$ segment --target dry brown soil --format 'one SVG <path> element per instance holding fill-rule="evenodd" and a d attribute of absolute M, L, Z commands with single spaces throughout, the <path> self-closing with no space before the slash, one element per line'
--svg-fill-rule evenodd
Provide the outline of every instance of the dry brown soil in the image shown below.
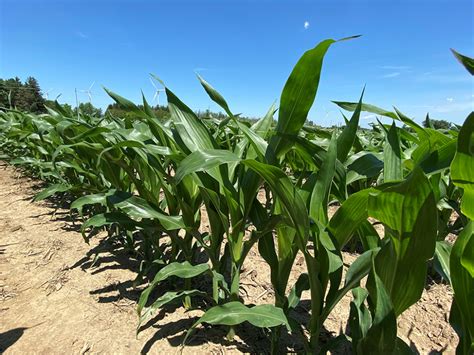
<path fill-rule="evenodd" d="M 85 244 L 76 225 L 68 219 L 68 211 L 56 208 L 49 202 L 32 203 L 31 199 L 39 183 L 22 176 L 20 172 L 0 162 L 0 353 L 11 354 L 36 353 L 40 354 L 131 353 L 147 352 L 159 354 L 178 354 L 185 332 L 202 313 L 198 310 L 185 312 L 182 307 L 171 313 L 160 312 L 136 338 L 137 317 L 135 304 L 140 292 L 132 287 L 137 265 L 122 251 L 107 246 L 100 235 L 92 239 L 91 245 Z M 433 283 L 423 291 L 422 299 L 399 318 L 399 335 L 423 354 L 443 352 L 454 353 L 457 337 L 447 321 L 453 294 L 447 285 Z M 237 337 L 231 342 L 225 340 L 226 328 L 200 327 L 183 353 L 206 353 L 263 352 L 269 345 L 263 333 L 246 325 L 237 328 Z M 252 250 L 242 277 L 242 295 L 246 303 L 271 303 L 273 299 L 268 265 Z M 337 335 L 346 325 L 350 299 L 348 294 L 333 312 L 325 324 L 325 338 Z M 305 267 L 298 257 L 289 284 L 295 283 L 297 274 Z M 300 349 L 295 339 L 287 337 L 282 343 L 288 349 Z M 90 250 L 102 252 L 97 262 L 92 266 L 93 254 Z M 345 262 L 350 263 L 356 256 L 345 253 Z"/>

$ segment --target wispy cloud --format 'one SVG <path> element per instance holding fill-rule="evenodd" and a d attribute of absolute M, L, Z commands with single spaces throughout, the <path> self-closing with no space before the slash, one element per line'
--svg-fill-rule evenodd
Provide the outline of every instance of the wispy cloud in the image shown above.
<path fill-rule="evenodd" d="M 466 75 L 458 75 L 460 74 L 451 75 L 447 73 L 426 72 L 422 74 L 415 77 L 415 80 L 421 82 L 435 82 L 441 84 L 457 83 L 468 82 L 474 82 L 472 76 Z"/>
<path fill-rule="evenodd" d="M 412 68 L 409 66 L 400 66 L 384 65 L 385 66 L 381 66 L 380 68 L 388 70 L 398 70 L 396 71 L 408 70 Z"/>
<path fill-rule="evenodd" d="M 84 39 L 87 39 L 88 37 L 87 35 L 80 31 L 76 31 L 75 34 L 77 36 Z"/>
<path fill-rule="evenodd" d="M 384 79 L 386 79 L 398 77 L 402 75 L 403 74 L 409 73 L 412 71 L 410 66 L 402 65 L 382 65 L 384 66 L 379 66 L 379 68 L 383 69 L 386 73 L 380 76 L 379 78 Z"/>
<path fill-rule="evenodd" d="M 445 113 L 458 112 L 462 112 L 471 110 L 471 112 L 474 108 L 474 104 L 470 99 L 469 101 L 457 102 L 448 102 L 450 103 L 435 106 L 432 111 L 436 113 Z"/>
<path fill-rule="evenodd" d="M 304 29 L 307 30 L 310 26 L 310 25 L 309 21 L 305 21 L 304 24 Z"/>
<path fill-rule="evenodd" d="M 440 114 L 470 111 L 474 110 L 474 102 L 468 99 L 456 100 L 453 98 L 449 97 L 445 99 L 448 102 L 443 102 L 438 104 L 426 105 L 411 105 L 406 107 L 417 108 L 421 108 L 431 113 Z"/>
<path fill-rule="evenodd" d="M 380 77 L 382 78 L 392 78 L 400 76 L 401 73 L 399 72 L 393 72 L 391 73 L 386 74 L 382 76 Z"/>

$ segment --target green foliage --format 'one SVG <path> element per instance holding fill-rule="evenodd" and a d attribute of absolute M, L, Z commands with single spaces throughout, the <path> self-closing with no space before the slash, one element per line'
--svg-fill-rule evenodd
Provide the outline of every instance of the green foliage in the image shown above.
<path fill-rule="evenodd" d="M 28 77 L 23 84 L 18 77 L 9 79 L 0 79 L 0 107 L 9 108 L 14 108 L 22 111 L 36 113 L 43 113 L 47 111 L 44 106 L 45 101 L 42 96 L 40 87 L 37 80 L 33 77 Z"/>
<path fill-rule="evenodd" d="M 99 108 L 94 107 L 91 102 L 87 102 L 85 103 L 79 103 L 78 110 L 84 115 L 95 117 L 101 117 L 102 115 L 102 110 Z M 77 115 L 77 108 L 74 109 L 74 114 Z"/>
<path fill-rule="evenodd" d="M 426 128 L 432 128 L 438 130 L 443 130 L 441 129 L 447 130 L 451 128 L 452 124 L 449 122 L 445 120 L 440 120 L 432 119 L 427 115 L 424 121 L 423 122 L 423 126 Z"/>
<path fill-rule="evenodd" d="M 43 199 L 55 194 L 75 200 L 70 207 L 82 221 L 82 231 L 86 242 L 101 228 L 140 262 L 136 283 L 146 283 L 138 303 L 138 329 L 165 305 L 172 302 L 202 309 L 203 315 L 189 330 L 187 337 L 201 323 L 228 326 L 230 339 L 239 323 L 247 322 L 269 334 L 274 354 L 280 351 L 279 340 L 284 330 L 301 337 L 305 352 L 313 353 L 331 344 L 320 344 L 320 333 L 330 313 L 347 293 L 353 292 L 349 322 L 354 353 L 409 353 L 409 347 L 397 337 L 397 318 L 421 297 L 429 265 L 453 285 L 455 296 L 451 314 L 452 323 L 460 336 L 459 353 L 472 351 L 473 329 L 468 300 L 472 295 L 473 257 L 472 248 L 473 150 L 473 115 L 469 116 L 461 129 L 437 129 L 434 121 L 427 118 L 425 128 L 398 110 L 388 111 L 360 102 L 336 102 L 341 108 L 353 112 L 342 129 L 325 129 L 307 124 L 307 116 L 316 96 L 325 55 L 334 40 L 325 40 L 304 54 L 293 69 L 282 91 L 278 121 L 274 123 L 275 105 L 271 106 L 264 117 L 258 120 L 245 119 L 233 113 L 232 107 L 218 91 L 201 77 L 200 82 L 207 94 L 226 113 L 194 112 L 165 85 L 168 106 L 151 107 L 145 99 L 138 105 L 108 90 L 115 104 L 109 106 L 104 115 L 90 103 L 82 103 L 77 110 L 57 102 L 48 102 L 47 113 L 38 115 L 7 108 L 0 113 L 0 149 L 3 158 L 50 184 L 34 198 Z M 270 281 L 275 294 L 275 304 L 245 305 L 239 296 L 241 272 L 248 255 L 256 248 L 271 270 Z M 377 124 L 370 130 L 359 129 L 359 115 L 363 110 L 393 119 L 392 125 Z M 295 285 L 288 284 L 298 252 L 303 258 L 306 266 Z M 307 322 L 294 314 L 306 289 L 310 293 Z M 352 246 L 361 253 L 346 271 L 341 251 Z M 461 233 L 453 248 L 444 241 L 447 233 Z M 333 216 L 327 215 L 330 204 L 340 206 Z M 383 224 L 384 236 L 377 233 L 374 223 Z M 205 210 L 210 226 L 203 226 L 201 217 Z M 397 128 L 395 121 L 402 122 L 406 126 Z M 453 210 L 459 216 L 452 222 Z"/>

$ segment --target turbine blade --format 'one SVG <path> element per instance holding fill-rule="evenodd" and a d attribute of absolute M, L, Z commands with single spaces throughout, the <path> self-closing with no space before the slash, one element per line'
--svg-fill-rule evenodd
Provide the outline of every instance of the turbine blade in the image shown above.
<path fill-rule="evenodd" d="M 153 80 L 152 79 L 151 77 L 150 80 L 150 81 L 153 86 L 157 91 L 158 89 L 155 84 Z"/>

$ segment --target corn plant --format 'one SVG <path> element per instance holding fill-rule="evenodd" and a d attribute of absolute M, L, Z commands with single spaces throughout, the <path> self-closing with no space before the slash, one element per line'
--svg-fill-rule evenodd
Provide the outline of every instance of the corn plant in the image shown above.
<path fill-rule="evenodd" d="M 140 261 L 136 284 L 146 283 L 138 302 L 138 334 L 142 324 L 168 302 L 181 302 L 188 309 L 197 306 L 196 298 L 204 299 L 203 315 L 188 331 L 185 342 L 197 326 L 203 323 L 228 326 L 228 339 L 233 337 L 236 326 L 244 322 L 268 330 L 272 354 L 281 351 L 280 338 L 284 331 L 300 336 L 306 353 L 330 348 L 333 344 L 319 344 L 319 335 L 326 319 L 345 294 L 352 292 L 348 336 L 356 353 L 407 353 L 411 350 L 397 335 L 397 318 L 420 298 L 430 265 L 453 287 L 454 295 L 450 321 L 461 339 L 456 352 L 468 355 L 474 348 L 473 316 L 469 301 L 473 291 L 473 225 L 474 187 L 473 114 L 459 127 L 443 131 L 421 126 L 396 108 L 390 111 L 363 102 L 363 92 L 358 102 L 335 101 L 336 105 L 351 113 L 342 129 L 328 130 L 304 125 L 317 93 L 325 54 L 336 41 L 330 38 L 304 53 L 293 69 L 282 91 L 275 125 L 276 106 L 272 105 L 264 117 L 252 124 L 241 121 L 224 97 L 202 78 L 197 78 L 212 101 L 220 106 L 227 116 L 222 120 L 198 116 L 165 84 L 170 120 L 158 119 L 146 100 L 139 106 L 111 91 L 106 91 L 127 113 L 126 117 L 106 116 L 100 119 L 73 112 L 56 103 L 43 115 L 23 113 L 11 108 L 0 111 L 0 157 L 21 166 L 50 185 L 34 197 L 39 200 L 61 193 L 75 200 L 70 207 L 83 219 L 82 232 L 87 242 L 99 228 L 107 230 L 109 238 L 122 244 L 131 257 Z M 275 295 L 275 304 L 245 305 L 239 295 L 241 271 L 250 251 L 255 248 L 270 267 L 270 279 Z M 377 123 L 371 131 L 359 129 L 359 116 L 364 111 L 392 119 L 392 125 Z M 309 321 L 301 324 L 293 315 L 306 289 L 310 295 Z M 295 286 L 288 283 L 298 252 L 304 257 L 306 270 L 299 275 Z M 345 272 L 341 252 L 352 245 L 361 253 Z M 454 51 L 456 57 L 472 75 L 473 60 Z M 384 226 L 384 235 L 380 238 L 369 217 Z M 453 246 L 444 240 L 452 232 L 460 234 Z M 340 206 L 330 219 L 327 207 L 331 204 Z M 208 216 L 209 229 L 201 223 L 204 212 Z M 455 222 L 450 221 L 454 210 L 458 216 Z"/>

